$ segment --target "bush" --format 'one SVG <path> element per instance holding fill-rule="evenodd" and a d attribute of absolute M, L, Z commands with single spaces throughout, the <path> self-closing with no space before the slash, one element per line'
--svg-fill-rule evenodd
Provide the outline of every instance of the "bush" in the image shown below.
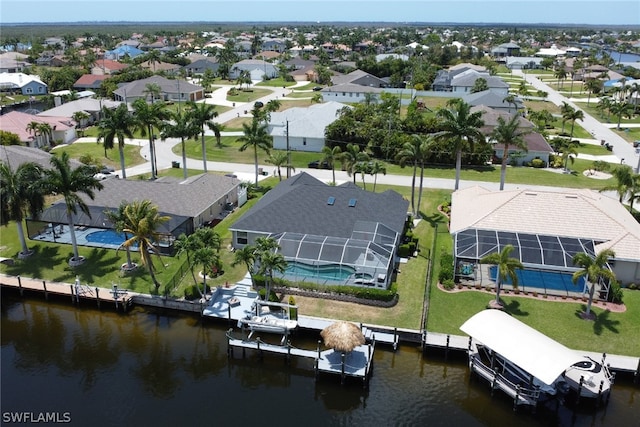
<path fill-rule="evenodd" d="M 443 250 L 440 257 L 440 271 L 438 277 L 439 282 L 443 283 L 447 280 L 454 280 L 454 274 L 453 255 L 448 252 Z"/>
<path fill-rule="evenodd" d="M 454 289 L 455 285 L 453 279 L 447 279 L 442 282 L 442 286 L 447 290 L 451 290 Z"/>
<path fill-rule="evenodd" d="M 200 293 L 202 290 L 201 284 L 196 286 L 195 284 L 185 288 L 184 292 L 184 296 L 186 300 L 191 301 L 202 298 Z M 206 292 L 204 293 L 208 293 L 212 290 L 211 289 L 209 285 L 206 285 Z"/>
<path fill-rule="evenodd" d="M 537 158 L 536 158 L 531 161 L 531 166 L 534 168 L 544 168 L 546 167 L 546 163 L 544 160 Z"/>
<path fill-rule="evenodd" d="M 412 253 L 410 249 L 410 245 L 408 244 L 403 244 L 399 246 L 398 252 L 398 256 L 404 258 L 408 258 Z"/>
<path fill-rule="evenodd" d="M 623 299 L 623 292 L 621 287 L 619 283 L 617 282 L 613 282 L 612 284 L 611 282 L 611 287 L 608 300 L 611 302 L 619 304 L 622 303 Z"/>

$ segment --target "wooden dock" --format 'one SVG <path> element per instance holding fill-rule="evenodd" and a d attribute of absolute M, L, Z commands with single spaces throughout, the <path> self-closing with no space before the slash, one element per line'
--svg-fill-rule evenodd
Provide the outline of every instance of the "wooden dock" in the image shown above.
<path fill-rule="evenodd" d="M 113 305 L 118 310 L 126 311 L 132 306 L 132 296 L 127 290 L 119 290 L 115 284 L 111 290 L 97 287 L 90 287 L 86 285 L 81 285 L 78 281 L 74 284 L 47 281 L 28 278 L 22 278 L 18 276 L 0 275 L 0 282 L 1 286 L 18 290 L 21 296 L 26 292 L 31 293 L 39 293 L 44 295 L 45 299 L 49 299 L 50 296 L 65 297 L 70 298 L 73 304 L 78 304 L 82 301 L 88 301 L 96 304 L 99 308 L 104 305 L 109 306 Z"/>
<path fill-rule="evenodd" d="M 244 356 L 246 349 L 256 350 L 262 358 L 264 353 L 268 353 L 284 355 L 288 361 L 294 356 L 314 360 L 314 368 L 317 380 L 320 373 L 340 375 L 342 384 L 348 376 L 363 380 L 363 385 L 367 385 L 371 371 L 375 346 L 375 342 L 359 346 L 347 353 L 342 353 L 331 349 L 322 351 L 318 340 L 318 350 L 311 350 L 296 348 L 288 341 L 284 342 L 285 336 L 280 345 L 266 343 L 259 338 L 253 339 L 240 339 L 233 336 L 233 329 L 229 329 L 226 334 L 227 338 L 229 357 L 233 357 L 233 348 L 241 348 Z"/>

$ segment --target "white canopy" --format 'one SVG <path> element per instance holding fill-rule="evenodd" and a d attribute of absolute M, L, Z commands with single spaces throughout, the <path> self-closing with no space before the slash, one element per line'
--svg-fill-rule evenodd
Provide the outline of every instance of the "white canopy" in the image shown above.
<path fill-rule="evenodd" d="M 570 349 L 523 323 L 500 310 L 489 309 L 476 314 L 466 321 L 460 328 L 465 333 L 546 384 L 551 385 L 568 368 L 575 363 L 585 359 L 575 351 Z"/>

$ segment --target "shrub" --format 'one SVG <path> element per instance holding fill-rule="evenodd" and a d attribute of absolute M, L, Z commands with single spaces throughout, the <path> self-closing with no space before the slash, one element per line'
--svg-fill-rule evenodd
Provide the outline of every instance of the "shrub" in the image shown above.
<path fill-rule="evenodd" d="M 409 244 L 403 244 L 399 246 L 398 252 L 398 256 L 405 258 L 409 257 L 412 253 L 410 249 L 410 248 Z"/>
<path fill-rule="evenodd" d="M 455 285 L 453 279 L 447 279 L 442 282 L 442 286 L 447 290 L 451 290 L 454 289 Z"/>
<path fill-rule="evenodd" d="M 546 166 L 546 162 L 543 160 L 538 158 L 531 160 L 531 166 L 534 168 L 545 168 Z"/>
<path fill-rule="evenodd" d="M 439 274 L 438 279 L 440 283 L 444 283 L 445 280 L 454 279 L 454 274 L 453 255 L 443 250 L 440 257 L 440 270 Z"/>
<path fill-rule="evenodd" d="M 196 286 L 195 284 L 185 288 L 184 292 L 184 296 L 186 300 L 191 301 L 201 298 L 201 294 L 200 293 L 202 290 L 199 284 Z M 206 285 L 206 293 L 209 293 L 211 289 L 209 285 Z"/>
<path fill-rule="evenodd" d="M 618 282 L 614 282 L 612 283 L 611 284 L 611 288 L 609 294 L 609 301 L 620 304 L 621 302 L 622 304 L 623 296 L 623 292 L 621 287 L 619 283 Z"/>

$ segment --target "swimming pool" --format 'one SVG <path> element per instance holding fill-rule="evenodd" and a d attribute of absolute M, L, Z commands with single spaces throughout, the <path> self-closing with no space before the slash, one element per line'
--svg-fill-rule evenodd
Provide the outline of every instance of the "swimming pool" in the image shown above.
<path fill-rule="evenodd" d="M 544 271 L 525 269 L 521 269 L 517 271 L 519 289 L 524 291 L 539 290 L 546 290 L 552 293 L 563 292 L 576 292 L 580 293 L 584 291 L 584 280 L 580 280 L 576 285 L 572 284 L 572 273 Z M 495 283 L 497 270 L 497 266 L 490 266 L 489 270 L 490 277 Z M 512 282 L 508 280 L 502 283 L 509 286 Z"/>
<path fill-rule="evenodd" d="M 88 242 L 97 243 L 108 245 L 120 246 L 125 240 L 124 234 L 115 232 L 114 230 L 103 230 L 99 231 L 92 232 L 86 235 L 86 239 Z"/>
<path fill-rule="evenodd" d="M 322 280 L 345 281 L 355 274 L 356 270 L 351 267 L 338 264 L 332 264 L 316 266 L 293 261 L 289 261 L 286 270 L 285 274 L 300 277 L 321 279 Z"/>

